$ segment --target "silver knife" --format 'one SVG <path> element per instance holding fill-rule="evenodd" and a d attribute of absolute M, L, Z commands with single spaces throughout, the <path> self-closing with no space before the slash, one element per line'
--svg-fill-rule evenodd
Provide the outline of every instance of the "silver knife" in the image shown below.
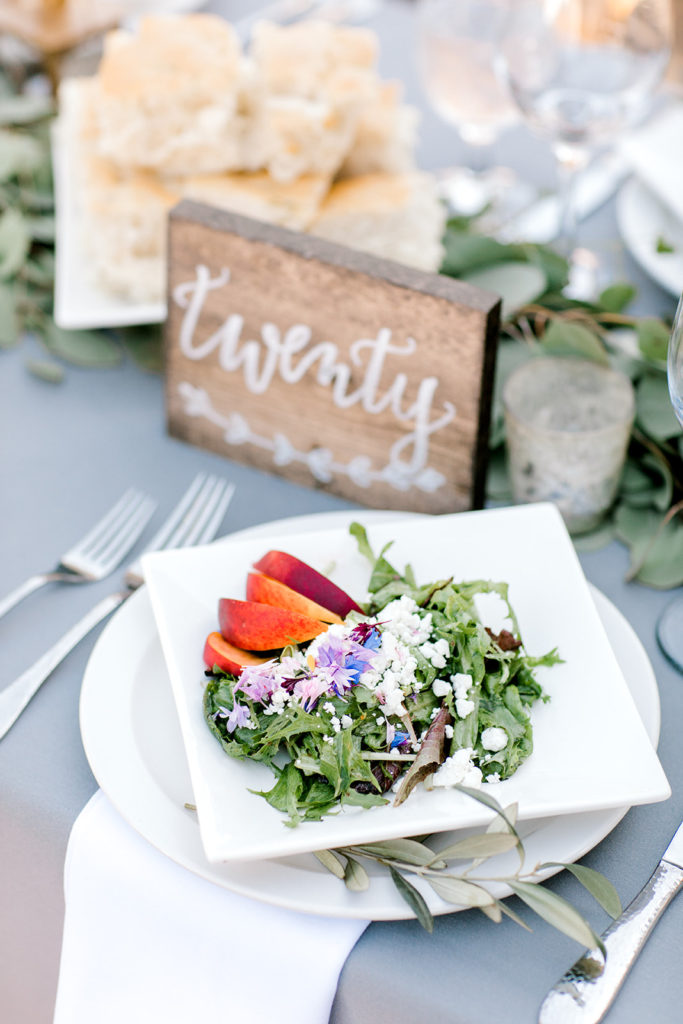
<path fill-rule="evenodd" d="M 613 922 L 602 936 L 607 955 L 606 959 L 599 949 L 589 950 L 573 965 L 549 992 L 540 1009 L 539 1024 L 597 1024 L 608 1010 L 634 962 L 658 919 L 683 884 L 683 822 L 675 834 L 651 878 L 618 919 Z"/>

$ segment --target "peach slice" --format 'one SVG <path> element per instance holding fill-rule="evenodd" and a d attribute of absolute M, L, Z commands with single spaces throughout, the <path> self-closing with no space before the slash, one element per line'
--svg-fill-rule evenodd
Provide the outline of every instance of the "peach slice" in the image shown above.
<path fill-rule="evenodd" d="M 204 662 L 210 670 L 216 665 L 227 673 L 239 676 L 244 667 L 266 663 L 269 659 L 259 656 L 233 646 L 218 632 L 211 632 L 206 640 L 203 655 Z"/>
<path fill-rule="evenodd" d="M 219 622 L 221 634 L 230 643 L 239 648 L 254 651 L 273 650 L 312 639 L 329 628 L 326 623 L 291 610 L 274 607 L 268 604 L 224 598 L 219 600 Z"/>
<path fill-rule="evenodd" d="M 362 613 L 361 609 L 349 595 L 316 570 L 304 562 L 287 553 L 271 549 L 253 566 L 266 576 L 286 585 L 293 590 L 343 618 L 352 610 Z"/>
<path fill-rule="evenodd" d="M 303 615 L 329 623 L 341 623 L 342 619 L 336 614 L 274 579 L 257 573 L 249 573 L 247 579 L 246 596 L 248 600 L 298 612 Z"/>

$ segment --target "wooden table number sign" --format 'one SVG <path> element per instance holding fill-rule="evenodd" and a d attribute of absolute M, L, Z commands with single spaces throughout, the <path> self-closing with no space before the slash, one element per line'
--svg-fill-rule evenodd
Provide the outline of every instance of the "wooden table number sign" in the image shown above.
<path fill-rule="evenodd" d="M 421 272 L 304 235 L 185 200 L 171 211 L 169 234 L 169 311 L 165 337 L 167 422 L 171 435 L 308 486 L 316 486 L 366 506 L 439 513 L 482 506 L 499 305 L 496 296 L 438 275 Z"/>

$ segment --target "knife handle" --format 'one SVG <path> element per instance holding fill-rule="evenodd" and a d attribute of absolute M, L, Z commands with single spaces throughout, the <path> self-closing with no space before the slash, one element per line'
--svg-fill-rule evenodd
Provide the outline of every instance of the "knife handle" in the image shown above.
<path fill-rule="evenodd" d="M 539 1024 L 598 1024 L 610 1006 L 658 919 L 683 884 L 683 868 L 662 860 L 647 883 L 621 915 L 602 935 L 607 957 L 597 948 L 586 952 L 565 974 L 546 996 L 539 1013 Z"/>

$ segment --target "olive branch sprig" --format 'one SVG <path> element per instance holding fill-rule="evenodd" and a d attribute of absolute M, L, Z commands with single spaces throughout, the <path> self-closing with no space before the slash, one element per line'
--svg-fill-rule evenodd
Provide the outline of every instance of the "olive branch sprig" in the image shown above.
<path fill-rule="evenodd" d="M 604 949 L 602 942 L 590 924 L 567 900 L 546 888 L 538 880 L 538 872 L 564 867 L 579 881 L 611 917 L 616 918 L 621 912 L 620 899 L 612 883 L 599 872 L 582 865 L 547 862 L 537 865 L 530 871 L 524 871 L 525 853 L 523 842 L 516 827 L 518 809 L 516 803 L 503 808 L 490 794 L 460 785 L 457 789 L 494 811 L 495 816 L 485 832 L 471 835 L 442 847 L 433 847 L 427 842 L 439 837 L 404 838 L 318 851 L 314 854 L 323 866 L 355 892 L 366 891 L 371 883 L 370 876 L 361 861 L 367 860 L 386 868 L 397 891 L 426 931 L 432 932 L 434 924 L 433 915 L 422 893 L 407 875 L 426 883 L 445 902 L 461 908 L 477 908 L 496 924 L 506 916 L 528 931 L 530 927 L 515 911 L 492 893 L 488 886 L 504 884 L 544 921 L 586 947 Z M 481 875 L 478 870 L 483 863 L 513 850 L 517 850 L 520 865 L 514 873 L 503 875 Z M 449 870 L 450 861 L 466 862 L 467 866 L 457 871 Z"/>

